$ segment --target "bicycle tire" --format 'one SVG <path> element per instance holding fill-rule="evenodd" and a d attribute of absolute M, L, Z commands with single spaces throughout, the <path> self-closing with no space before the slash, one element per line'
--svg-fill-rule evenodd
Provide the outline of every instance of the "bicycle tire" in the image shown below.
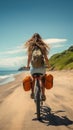
<path fill-rule="evenodd" d="M 38 90 L 37 92 L 37 97 L 36 104 L 37 114 L 37 118 L 40 119 L 40 94 Z"/>
<path fill-rule="evenodd" d="M 37 81 L 36 86 L 37 86 L 36 89 L 36 107 L 37 115 L 37 119 L 40 120 L 40 90 L 39 81 Z"/>

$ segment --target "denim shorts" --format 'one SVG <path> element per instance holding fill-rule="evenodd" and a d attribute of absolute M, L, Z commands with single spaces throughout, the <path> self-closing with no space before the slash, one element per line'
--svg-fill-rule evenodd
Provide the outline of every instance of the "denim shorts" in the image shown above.
<path fill-rule="evenodd" d="M 44 75 L 46 72 L 46 68 L 45 67 L 35 68 L 31 67 L 30 70 L 31 75 L 33 75 L 35 73 L 40 73 Z"/>

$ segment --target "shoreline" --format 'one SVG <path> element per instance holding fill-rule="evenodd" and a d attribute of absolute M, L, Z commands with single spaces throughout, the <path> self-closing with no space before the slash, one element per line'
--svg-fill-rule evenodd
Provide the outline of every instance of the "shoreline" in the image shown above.
<path fill-rule="evenodd" d="M 15 76 L 19 75 L 20 73 L 21 75 L 21 72 L 17 72 L 17 73 L 8 74 L 4 75 L 0 75 L 0 86 L 3 85 L 7 84 L 8 83 L 13 82 L 15 80 Z"/>
<path fill-rule="evenodd" d="M 14 75 L 14 81 L 11 81 L 7 83 L 6 84 L 0 85 L 0 93 L 4 91 L 4 94 L 6 89 L 9 90 L 10 88 L 15 88 L 16 86 L 22 85 L 22 82 L 25 76 L 26 77 L 27 75 L 31 75 L 29 71 L 26 72 L 26 71 L 21 72 L 19 74 L 16 74 Z M 60 80 L 61 77 L 63 81 L 65 77 L 65 81 L 61 83 L 63 83 L 67 81 L 67 82 L 70 82 L 73 85 L 73 70 L 70 71 L 68 70 L 68 71 L 62 70 L 62 71 L 46 71 L 47 74 L 52 74 L 54 79 L 54 82 L 57 81 L 58 82 L 58 80 Z M 70 81 L 71 81 L 71 82 Z M 54 83 L 55 84 L 55 83 Z"/>
<path fill-rule="evenodd" d="M 21 75 L 25 76 L 25 74 L 28 75 L 28 74 L 31 75 L 30 72 L 31 71 L 20 71 L 20 72 L 13 74 L 11 74 L 7 77 L 10 78 L 9 81 L 5 81 L 7 82 L 5 83 L 0 84 L 0 88 L 2 86 L 7 86 L 7 84 L 9 84 L 10 82 L 10 84 L 14 82 L 19 75 L 21 78 Z M 46 73 L 52 73 L 50 74 L 61 73 L 59 74 L 64 73 L 73 73 L 73 69 L 71 70 L 54 70 L 50 71 L 52 70 L 47 70 Z M 10 77 L 10 76 L 11 76 L 12 77 Z"/>

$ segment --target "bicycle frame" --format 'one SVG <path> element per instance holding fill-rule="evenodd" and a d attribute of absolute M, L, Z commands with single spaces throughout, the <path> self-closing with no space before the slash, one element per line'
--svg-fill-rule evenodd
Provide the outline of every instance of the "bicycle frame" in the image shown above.
<path fill-rule="evenodd" d="M 41 105 L 43 105 L 43 102 L 41 97 L 42 93 L 41 79 L 41 75 L 39 74 L 35 74 L 35 78 L 34 76 L 35 80 L 34 93 L 34 100 L 36 104 L 36 108 L 37 116 L 38 120 L 40 120 L 40 116 L 41 112 L 40 114 Z"/>

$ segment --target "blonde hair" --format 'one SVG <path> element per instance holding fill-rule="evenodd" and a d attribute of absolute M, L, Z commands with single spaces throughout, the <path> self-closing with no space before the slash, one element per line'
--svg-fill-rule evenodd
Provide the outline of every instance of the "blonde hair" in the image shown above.
<path fill-rule="evenodd" d="M 48 45 L 42 40 L 41 36 L 37 33 L 36 33 L 30 38 L 32 39 L 30 39 L 25 43 L 25 47 L 28 48 L 28 52 L 30 53 L 33 49 L 34 44 L 35 45 L 39 47 L 41 49 L 42 53 L 47 55 L 49 53 L 49 49 L 50 49 Z M 35 38 L 36 38 L 36 39 L 35 40 Z"/>

